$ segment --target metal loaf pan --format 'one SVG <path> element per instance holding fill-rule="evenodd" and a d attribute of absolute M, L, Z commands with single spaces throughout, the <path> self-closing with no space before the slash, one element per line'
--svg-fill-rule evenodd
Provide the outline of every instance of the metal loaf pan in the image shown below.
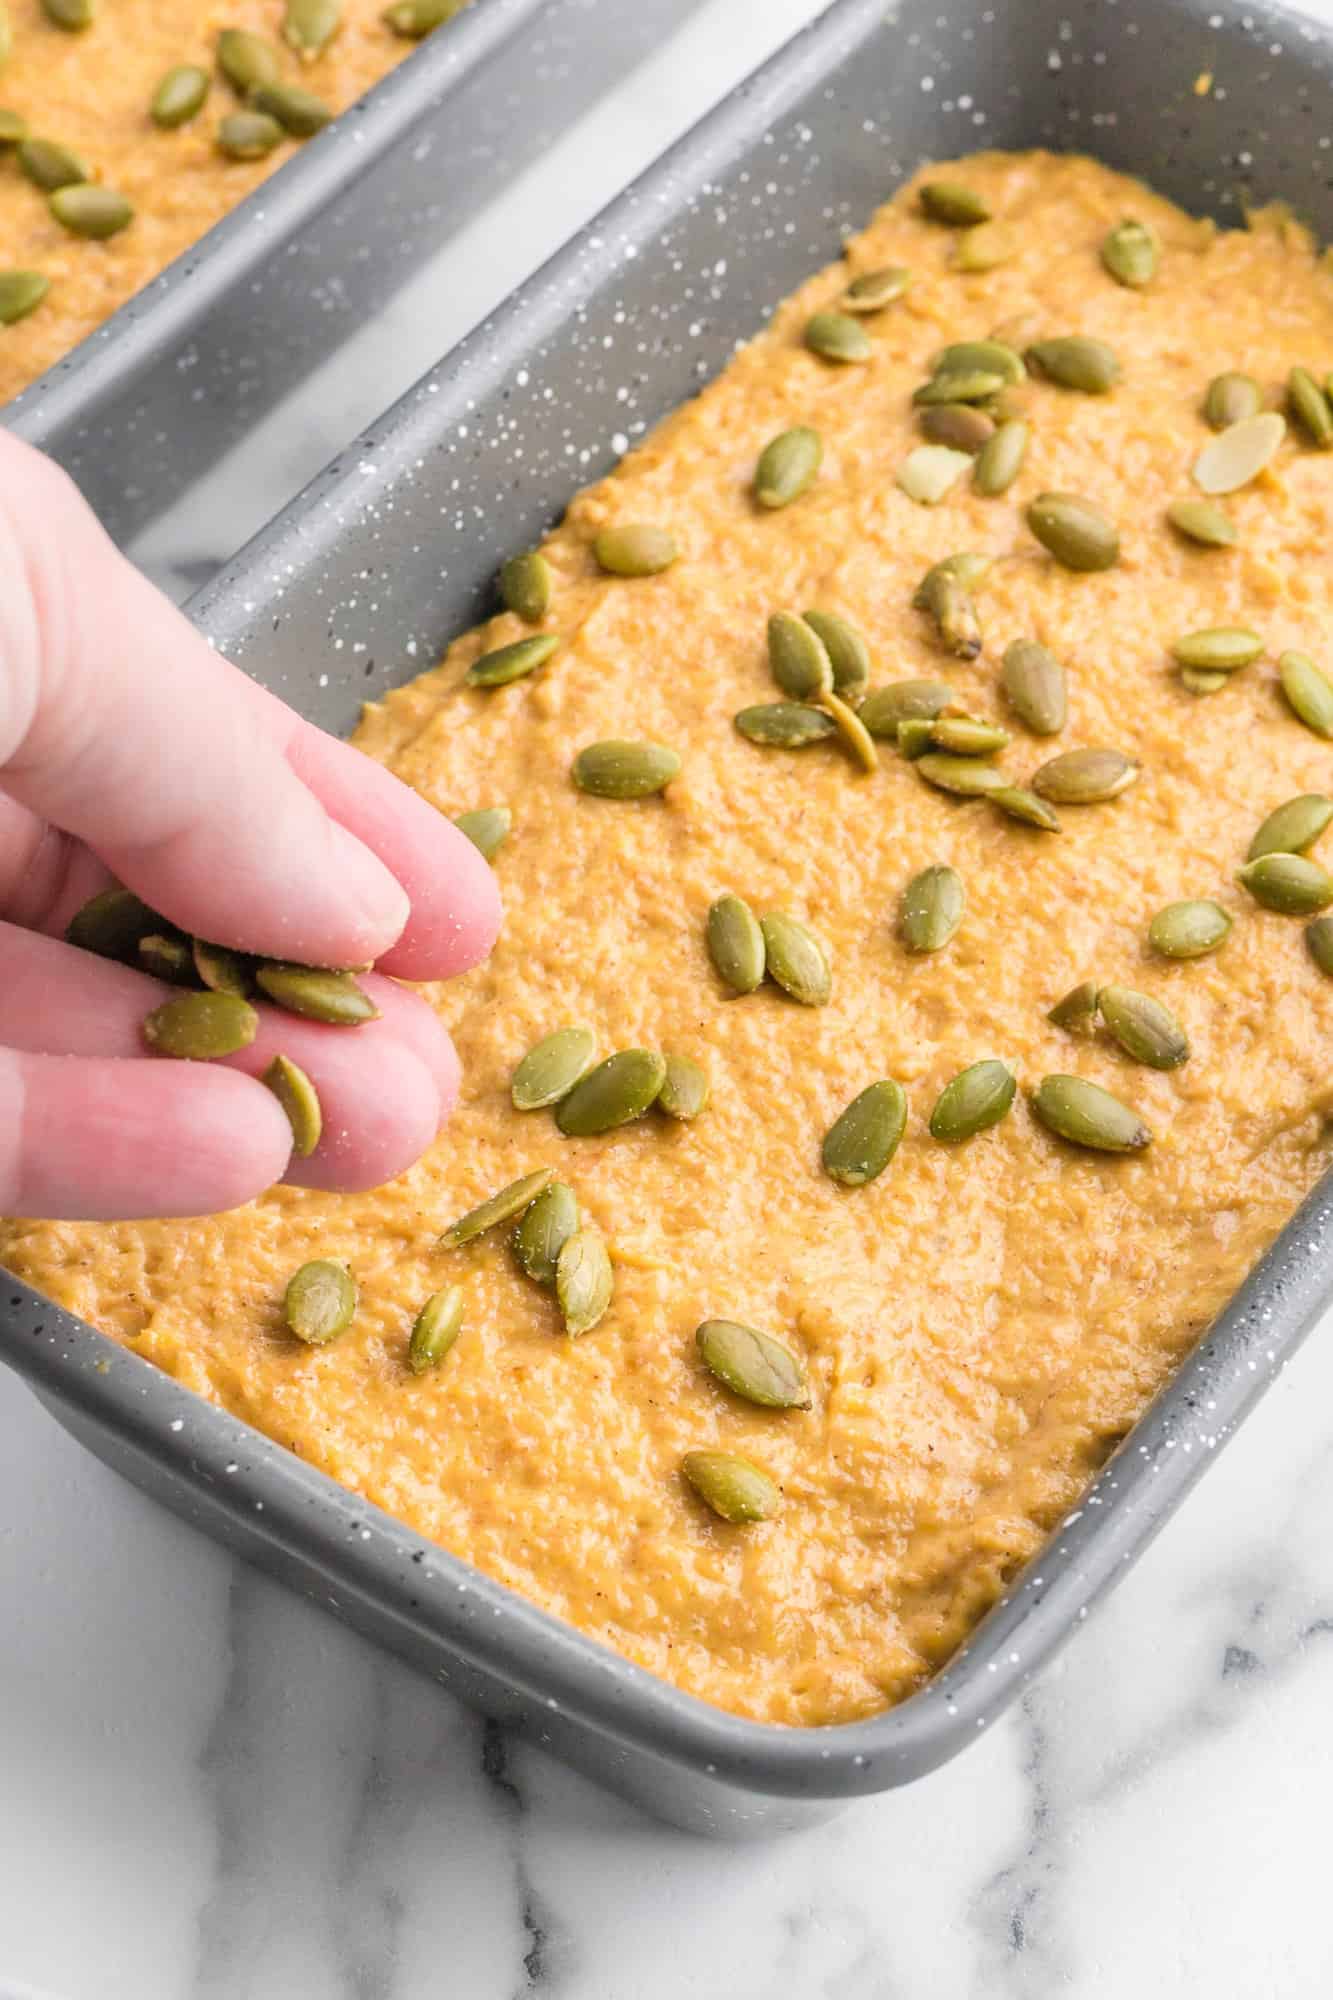
<path fill-rule="evenodd" d="M 921 159 L 984 144 L 1085 146 L 1195 208 L 1235 220 L 1250 158 L 1257 194 L 1284 196 L 1333 234 L 1323 115 L 1333 77 L 1330 42 L 1296 16 L 1189 0 L 1001 0 L 945 23 L 936 0 L 842 0 L 634 187 L 332 467 L 194 603 L 194 616 L 213 640 L 308 714 L 338 731 L 354 722 L 359 702 L 430 662 L 444 639 L 484 609 L 498 558 L 527 543 L 634 437 L 724 365 L 733 348 Z M 1333 1288 L 1333 1183 L 1324 1182 L 1010 1594 L 930 1687 L 875 1720 L 819 1731 L 782 1730 L 736 1719 L 672 1689 L 484 1578 L 30 1292 L 4 1287 L 0 1352 L 93 1450 L 180 1512 L 483 1707 L 667 1819 L 725 1834 L 779 1830 L 827 1812 L 837 1801 L 907 1782 L 953 1755 L 995 1717 L 1161 1525 L 1324 1307 Z M 1194 94 L 1203 70 L 1216 78 L 1212 95 Z"/>

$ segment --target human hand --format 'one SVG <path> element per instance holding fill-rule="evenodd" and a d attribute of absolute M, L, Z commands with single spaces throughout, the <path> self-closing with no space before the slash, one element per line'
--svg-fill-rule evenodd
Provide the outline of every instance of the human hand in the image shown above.
<path fill-rule="evenodd" d="M 490 866 L 448 820 L 371 760 L 306 723 L 221 658 L 111 545 L 67 477 L 39 454 L 0 431 L 0 1213 L 89 1219 L 216 1212 L 247 1201 L 281 1178 L 328 1190 L 373 1187 L 407 1168 L 431 1142 L 457 1096 L 458 1060 L 432 1009 L 386 976 L 364 977 L 382 1017 L 356 1029 L 325 1026 L 262 1006 L 255 1043 L 220 1063 L 181 1062 L 145 1054 L 142 1019 L 178 989 L 63 942 L 71 914 L 116 879 L 182 930 L 237 949 L 329 967 L 374 962 L 379 972 L 414 979 L 444 979 L 479 963 L 494 942 L 500 906 Z M 287 1116 L 258 1078 L 279 1051 L 308 1072 L 321 1098 L 325 1135 L 309 1159 L 293 1159 Z"/>

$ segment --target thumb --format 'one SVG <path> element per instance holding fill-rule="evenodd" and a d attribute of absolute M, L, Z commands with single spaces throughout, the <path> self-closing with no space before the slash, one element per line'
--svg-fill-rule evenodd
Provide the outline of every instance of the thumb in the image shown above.
<path fill-rule="evenodd" d="M 380 858 L 331 816 L 286 760 L 279 732 L 243 675 L 215 654 L 178 612 L 115 550 L 69 480 L 41 455 L 0 431 L 0 783 L 11 797 L 93 849 L 116 876 L 180 927 L 233 947 L 320 964 L 351 964 L 378 958 L 401 933 L 410 909 L 405 891 Z"/>

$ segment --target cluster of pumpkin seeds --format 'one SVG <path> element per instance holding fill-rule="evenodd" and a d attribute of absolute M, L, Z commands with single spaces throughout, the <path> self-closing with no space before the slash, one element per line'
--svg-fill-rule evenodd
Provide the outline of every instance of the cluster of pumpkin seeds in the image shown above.
<path fill-rule="evenodd" d="M 217 149 L 229 159 L 250 160 L 267 156 L 286 138 L 305 139 L 319 132 L 334 114 L 328 103 L 302 85 L 283 79 L 279 47 L 248 29 L 224 28 L 214 49 L 216 69 L 241 102 L 220 120 L 216 136 Z M 0 154 L 11 152 L 21 173 L 46 196 L 50 213 L 70 234 L 103 241 L 126 229 L 134 219 L 134 207 L 122 193 L 98 181 L 94 168 L 66 142 L 32 132 L 22 112 L 0 107 Z M 176 130 L 190 123 L 203 111 L 214 81 L 210 69 L 194 61 L 170 67 L 158 81 L 144 112 L 159 130 Z M 305 67 L 316 63 L 341 26 L 344 0 L 282 0 L 277 24 L 281 39 Z M 420 39 L 458 13 L 467 0 L 397 0 L 382 15 L 386 26 L 397 36 Z M 50 279 L 37 270 L 0 268 L 0 325 L 14 324 L 38 308 L 49 293 Z M 49 26 L 71 35 L 96 29 L 100 12 L 98 0 L 40 0 Z M 13 53 L 13 34 L 7 9 L 0 0 L 0 71 Z"/>
<path fill-rule="evenodd" d="M 598 1324 L 610 1305 L 614 1287 L 611 1259 L 601 1232 L 583 1215 L 573 1190 L 546 1167 L 520 1177 L 451 1224 L 440 1238 L 441 1249 L 461 1248 L 495 1228 L 514 1223 L 510 1246 L 521 1270 L 535 1283 L 554 1292 L 567 1336 L 580 1337 Z M 412 1362 L 420 1370 L 438 1357 Z"/>
<path fill-rule="evenodd" d="M 715 900 L 707 914 L 706 937 L 708 952 L 718 976 L 732 992 L 745 996 L 757 990 L 766 978 L 799 1003 L 811 1007 L 826 1005 L 831 995 L 832 969 L 826 945 L 808 926 L 786 912 L 772 911 L 758 919 L 743 898 L 729 891 Z"/>
<path fill-rule="evenodd" d="M 566 1137 L 595 1137 L 637 1121 L 655 1108 L 676 1120 L 688 1123 L 707 1106 L 711 1086 L 704 1070 L 689 1057 L 639 1048 L 621 1049 L 598 1063 L 595 1059 L 595 1036 L 587 1027 L 571 1026 L 553 1031 L 531 1048 L 518 1064 L 511 1080 L 511 1102 L 519 1112 L 553 1109 L 558 1130 Z"/>

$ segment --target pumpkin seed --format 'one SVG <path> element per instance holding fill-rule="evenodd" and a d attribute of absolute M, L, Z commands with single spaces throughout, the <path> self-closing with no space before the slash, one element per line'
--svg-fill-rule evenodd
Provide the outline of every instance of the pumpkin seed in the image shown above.
<path fill-rule="evenodd" d="M 1014 233 L 1001 222 L 983 222 L 966 228 L 957 240 L 954 256 L 954 269 L 966 274 L 979 274 L 988 272 L 1010 261 L 1016 252 L 1017 245 Z"/>
<path fill-rule="evenodd" d="M 1151 1142 L 1151 1132 L 1135 1111 L 1098 1085 L 1076 1076 L 1056 1074 L 1043 1077 L 1032 1099 L 1033 1109 L 1040 1122 L 1066 1142 L 1097 1151 L 1128 1153 L 1144 1150 Z"/>
<path fill-rule="evenodd" d="M 754 478 L 754 496 L 760 506 L 772 510 L 784 508 L 805 493 L 813 483 L 822 461 L 823 449 L 819 432 L 807 426 L 796 426 L 771 439 L 759 457 Z"/>
<path fill-rule="evenodd" d="M 861 274 L 852 280 L 842 295 L 839 303 L 843 311 L 864 314 L 875 313 L 904 297 L 911 285 L 911 273 L 906 267 L 890 266 Z"/>
<path fill-rule="evenodd" d="M 1006 1064 L 996 1059 L 987 1059 L 971 1064 L 945 1085 L 936 1101 L 929 1122 L 930 1135 L 938 1141 L 951 1144 L 964 1141 L 997 1124 L 1007 1115 L 1016 1094 L 1016 1078 Z"/>
<path fill-rule="evenodd" d="M 847 748 L 864 773 L 873 773 L 878 767 L 878 755 L 874 740 L 855 711 L 836 694 L 830 691 L 822 698 Z"/>
<path fill-rule="evenodd" d="M 358 1301 L 357 1288 L 346 1265 L 329 1259 L 315 1259 L 301 1266 L 288 1282 L 284 1298 L 284 1318 L 291 1333 L 306 1344 L 323 1346 L 340 1336 L 351 1323 Z"/>
<path fill-rule="evenodd" d="M 544 633 L 515 641 L 483 653 L 469 667 L 465 676 L 467 684 L 475 687 L 492 688 L 506 685 L 525 677 L 548 661 L 560 646 L 561 640 L 557 634 Z"/>
<path fill-rule="evenodd" d="M 1053 384 L 1086 394 L 1098 395 L 1108 393 L 1120 376 L 1120 366 L 1114 350 L 1103 341 L 1082 336 L 1063 336 L 1033 343 L 1026 349 L 1025 360 Z"/>
<path fill-rule="evenodd" d="M 696 1343 L 702 1360 L 711 1373 L 733 1393 L 764 1408 L 809 1408 L 812 1400 L 800 1363 L 786 1346 L 769 1335 L 739 1322 L 712 1318 L 701 1323 L 696 1332 Z"/>
<path fill-rule="evenodd" d="M 908 718 L 897 724 L 896 735 L 897 747 L 902 755 L 910 761 L 916 761 L 933 749 L 934 739 L 934 724 L 923 718 Z"/>
<path fill-rule="evenodd" d="M 827 650 L 814 629 L 795 613 L 780 610 L 769 617 L 767 628 L 767 645 L 769 664 L 774 678 L 785 694 L 798 703 L 826 693 L 833 688 L 833 670 Z"/>
<path fill-rule="evenodd" d="M 1333 917 L 1317 917 L 1306 927 L 1305 936 L 1308 951 L 1319 970 L 1327 976 L 1333 977 Z"/>
<path fill-rule="evenodd" d="M 1034 536 L 1062 566 L 1077 572 L 1102 571 L 1114 565 L 1119 556 L 1119 538 L 1115 526 L 1101 509 L 1081 497 L 1062 493 L 1045 493 L 1036 497 L 1026 509 L 1026 520 Z"/>
<path fill-rule="evenodd" d="M 714 901 L 709 910 L 706 929 L 706 942 L 715 970 L 726 985 L 738 994 L 747 994 L 757 989 L 765 975 L 766 954 L 763 932 L 751 909 L 738 895 L 726 893 Z"/>
<path fill-rule="evenodd" d="M 1326 449 L 1333 444 L 1333 411 L 1323 390 L 1307 369 L 1293 366 L 1288 377 L 1287 396 L 1289 411 L 1310 440 L 1318 449 Z"/>
<path fill-rule="evenodd" d="M 139 940 L 160 925 L 160 920 L 152 910 L 130 891 L 121 887 L 113 887 L 94 895 L 70 919 L 64 935 L 68 943 L 106 958 L 129 964 L 135 962 Z"/>
<path fill-rule="evenodd" d="M 649 742 L 609 739 L 586 747 L 579 752 L 572 767 L 573 781 L 578 788 L 591 796 L 621 800 L 644 798 L 660 792 L 680 774 L 681 758 L 668 747 Z"/>
<path fill-rule="evenodd" d="M 1140 289 L 1148 285 L 1156 272 L 1159 259 L 1159 250 L 1156 236 L 1144 223 L 1128 218 L 1109 232 L 1101 244 L 1100 253 L 1103 266 L 1116 281 L 1127 288 Z"/>
<path fill-rule="evenodd" d="M 49 290 L 49 280 L 41 273 L 24 270 L 0 271 L 0 325 L 16 324 L 39 306 Z"/>
<path fill-rule="evenodd" d="M 987 794 L 988 803 L 1009 817 L 1041 830 L 1052 832 L 1060 832 L 1060 821 L 1050 806 L 1035 793 L 1025 788 L 1007 786 Z"/>
<path fill-rule="evenodd" d="M 41 0 L 42 11 L 51 24 L 67 32 L 82 32 L 90 26 L 94 18 L 93 0 Z"/>
<path fill-rule="evenodd" d="M 760 921 L 765 953 L 767 975 L 791 997 L 804 1005 L 817 1006 L 827 1003 L 831 990 L 831 970 L 825 946 L 805 925 L 783 912 L 769 912 Z"/>
<path fill-rule="evenodd" d="M 258 1026 L 258 1014 L 249 1003 L 233 995 L 209 992 L 189 992 L 172 999 L 148 1014 L 140 1030 L 145 1044 L 155 1053 L 179 1059 L 210 1061 L 235 1053 L 253 1042 Z"/>
<path fill-rule="evenodd" d="M 915 768 L 918 774 L 934 788 L 965 797 L 978 797 L 1009 789 L 1007 777 L 995 765 L 979 758 L 958 756 L 943 752 L 931 752 L 916 759 Z"/>
<path fill-rule="evenodd" d="M 576 1338 L 593 1329 L 602 1319 L 610 1304 L 614 1286 L 613 1271 L 605 1243 L 599 1231 L 585 1222 L 562 1246 L 557 1259 L 555 1285 L 557 1299 L 567 1337 Z"/>
<path fill-rule="evenodd" d="M 940 639 L 947 649 L 958 658 L 975 659 L 982 647 L 982 632 L 976 606 L 969 587 L 961 575 L 940 564 L 927 574 L 914 599 L 914 604 L 925 610 L 935 623 Z"/>
<path fill-rule="evenodd" d="M 631 523 L 602 529 L 594 541 L 593 552 L 598 565 L 604 572 L 623 578 L 643 578 L 659 574 L 672 566 L 679 558 L 679 549 L 671 532 L 653 524 Z"/>
<path fill-rule="evenodd" d="M 974 463 L 973 482 L 975 489 L 985 497 L 998 497 L 1008 490 L 1020 472 L 1027 452 L 1031 434 L 1030 425 L 1022 418 L 1011 418 L 1001 424 L 982 447 Z"/>
<path fill-rule="evenodd" d="M 567 1184 L 553 1180 L 535 1198 L 519 1220 L 512 1239 L 515 1256 L 525 1273 L 538 1284 L 554 1286 L 560 1252 L 580 1227 L 580 1213 L 576 1198 Z"/>
<path fill-rule="evenodd" d="M 315 1150 L 322 1134 L 322 1109 L 316 1089 L 308 1074 L 285 1055 L 279 1053 L 263 1073 L 262 1081 L 278 1099 L 292 1130 L 294 1155 L 307 1159 Z"/>
<path fill-rule="evenodd" d="M 150 115 L 154 123 L 165 129 L 176 129 L 193 119 L 202 108 L 209 92 L 211 80 L 206 70 L 194 64 L 181 64 L 168 70 L 157 85 L 150 103 Z"/>
<path fill-rule="evenodd" d="M 530 624 L 539 624 L 549 608 L 553 584 L 552 572 L 546 559 L 534 549 L 509 558 L 501 567 L 498 579 L 499 596 L 505 608 Z"/>
<path fill-rule="evenodd" d="M 462 1329 L 465 1297 L 462 1287 L 455 1285 L 441 1288 L 424 1303 L 415 1320 L 409 1342 L 408 1364 L 413 1374 L 420 1374 L 439 1365 L 455 1343 Z"/>
<path fill-rule="evenodd" d="M 1040 767 L 1031 780 L 1032 790 L 1055 805 L 1078 805 L 1104 802 L 1116 798 L 1137 780 L 1141 768 L 1133 759 L 1114 749 L 1090 748 L 1065 752 Z"/>
<path fill-rule="evenodd" d="M 767 1473 L 741 1455 L 711 1450 L 695 1450 L 684 1454 L 682 1472 L 687 1482 L 703 1502 L 719 1517 L 733 1525 L 761 1522 L 774 1514 L 780 1502 L 779 1489 Z"/>
<path fill-rule="evenodd" d="M 518 1111 L 530 1111 L 556 1104 L 569 1093 L 593 1063 L 596 1043 L 593 1032 L 586 1027 L 573 1026 L 553 1031 L 529 1050 L 516 1067 L 511 1083 L 511 1100 Z"/>
<path fill-rule="evenodd" d="M 827 740 L 837 733 L 837 725 L 832 716 L 823 710 L 806 704 L 781 702 L 755 705 L 738 712 L 734 719 L 736 729 L 750 741 L 763 746 L 796 749 Z"/>
<path fill-rule="evenodd" d="M 1190 1052 L 1187 1036 L 1171 1012 L 1155 998 L 1121 986 L 1111 985 L 1101 989 L 1098 996 L 1098 1008 L 1105 1025 L 1124 1051 L 1135 1061 L 1159 1070 L 1174 1069 L 1186 1061 Z"/>
<path fill-rule="evenodd" d="M 614 1053 L 586 1073 L 561 1100 L 556 1111 L 556 1125 L 565 1136 L 580 1137 L 598 1136 L 641 1118 L 657 1100 L 666 1076 L 666 1060 L 658 1053 L 640 1048 L 631 1048 Z"/>
<path fill-rule="evenodd" d="M 910 880 L 902 895 L 899 916 L 899 931 L 905 947 L 910 953 L 929 953 L 940 949 L 952 939 L 962 920 L 965 898 L 962 880 L 953 868 L 944 864 L 935 864 L 921 871 Z"/>
<path fill-rule="evenodd" d="M 868 334 L 857 318 L 839 312 L 821 311 L 812 316 L 805 327 L 804 343 L 808 350 L 825 360 L 840 365 L 860 363 L 868 360 L 872 352 L 872 344 Z"/>
<path fill-rule="evenodd" d="M 348 972 L 275 961 L 261 961 L 255 971 L 255 981 L 264 995 L 285 1010 L 310 1019 L 332 1025 L 355 1026 L 379 1018 L 379 1010 L 369 996 Z"/>
<path fill-rule="evenodd" d="M 868 683 L 871 663 L 869 649 L 861 633 L 846 620 L 835 614 L 817 610 L 808 610 L 802 614 L 804 622 L 812 629 L 823 645 L 831 666 L 833 690 L 847 702 L 858 703 Z"/>
<path fill-rule="evenodd" d="M 1208 385 L 1203 404 L 1203 415 L 1210 427 L 1219 432 L 1259 414 L 1262 408 L 1263 398 L 1259 384 L 1250 375 L 1237 371 L 1227 371 L 1214 378 Z"/>
<path fill-rule="evenodd" d="M 878 1177 L 889 1164 L 904 1134 L 907 1111 L 906 1097 L 900 1085 L 892 1079 L 880 1079 L 859 1093 L 836 1119 L 824 1138 L 821 1154 L 823 1168 L 830 1177 L 844 1186 L 859 1187 Z"/>
<path fill-rule="evenodd" d="M 914 391 L 913 404 L 918 408 L 959 404 L 967 405 L 984 402 L 997 396 L 1006 386 L 1004 377 L 996 370 L 941 370 Z"/>
<path fill-rule="evenodd" d="M 487 861 L 491 861 L 510 832 L 512 825 L 512 811 L 507 805 L 469 810 L 455 816 L 453 823 L 472 843 Z"/>
<path fill-rule="evenodd" d="M 334 114 L 331 108 L 315 94 L 299 86 L 282 82 L 257 84 L 248 95 L 250 107 L 275 119 L 285 132 L 294 137 L 307 138 L 314 136 L 332 120 Z"/>
<path fill-rule="evenodd" d="M 137 949 L 137 956 L 140 967 L 148 974 L 166 982 L 176 984 L 193 984 L 193 962 L 188 941 L 176 935 L 150 933 L 140 938 Z"/>
<path fill-rule="evenodd" d="M 1281 445 L 1286 431 L 1285 419 L 1278 412 L 1262 412 L 1229 425 L 1204 447 L 1196 459 L 1192 471 L 1193 482 L 1205 493 L 1215 495 L 1230 493 L 1247 485 L 1267 466 Z"/>
<path fill-rule="evenodd" d="M 954 227 L 968 227 L 990 221 L 992 212 L 985 198 L 967 185 L 956 181 L 944 180 L 923 183 L 918 191 L 921 209 L 929 219 Z"/>
<path fill-rule="evenodd" d="M 90 170 L 81 156 L 57 142 L 37 137 L 23 139 L 19 144 L 16 156 L 19 167 L 28 180 L 48 194 L 67 186 L 87 183 L 90 179 Z"/>
<path fill-rule="evenodd" d="M 1210 954 L 1223 944 L 1232 926 L 1233 918 L 1221 905 L 1210 899 L 1185 899 L 1169 904 L 1155 914 L 1149 926 L 1148 937 L 1151 948 L 1163 957 L 1186 960 Z"/>
<path fill-rule="evenodd" d="M 896 739 L 899 722 L 910 719 L 931 720 L 953 701 L 953 692 L 946 684 L 918 678 L 891 684 L 867 695 L 858 712 L 862 722 L 873 737 Z"/>
<path fill-rule="evenodd" d="M 1224 510 L 1208 502 L 1183 499 L 1172 503 L 1167 510 L 1167 518 L 1172 527 L 1191 541 L 1206 547 L 1225 547 L 1234 545 L 1237 540 L 1237 531 L 1234 523 Z"/>
<path fill-rule="evenodd" d="M 280 73 L 279 57 L 271 44 L 258 35 L 244 29 L 228 28 L 219 33 L 216 51 L 218 66 L 223 76 L 241 98 L 245 98 L 258 86 L 277 83 Z"/>
<path fill-rule="evenodd" d="M 420 39 L 449 21 L 460 11 L 466 0 L 396 0 L 383 11 L 382 18 L 394 32 L 407 39 Z"/>
<path fill-rule="evenodd" d="M 1179 665 L 1200 671 L 1230 673 L 1250 664 L 1262 654 L 1264 648 L 1262 638 L 1246 628 L 1219 627 L 1206 629 L 1184 635 L 1171 645 L 1171 654 Z"/>
<path fill-rule="evenodd" d="M 1237 879 L 1261 905 L 1270 910 L 1286 915 L 1312 915 L 1333 903 L 1333 878 L 1319 865 L 1300 854 L 1270 852 L 1243 865 L 1237 872 Z"/>
<path fill-rule="evenodd" d="M 81 184 L 64 186 L 48 196 L 48 206 L 52 214 L 70 233 L 87 239 L 104 240 L 120 232 L 133 220 L 134 210 L 126 197 L 109 187 Z"/>
<path fill-rule="evenodd" d="M 1097 1014 L 1099 989 L 1094 981 L 1082 981 L 1063 996 L 1047 1013 L 1047 1020 L 1058 1027 L 1071 1032 L 1087 1025 Z"/>
<path fill-rule="evenodd" d="M 1067 689 L 1064 669 L 1049 651 L 1037 641 L 1019 638 L 1010 643 L 1003 656 L 1000 686 L 1007 703 L 1024 726 L 1035 734 L 1046 736 L 1058 734 L 1064 727 L 1067 719 Z"/>
<path fill-rule="evenodd" d="M 520 1177 L 460 1217 L 445 1230 L 440 1239 L 441 1248 L 461 1247 L 492 1228 L 509 1221 L 522 1214 L 555 1179 L 553 1168 L 543 1167 Z"/>
<path fill-rule="evenodd" d="M 9 109 L 0 108 L 0 148 L 16 146 L 29 136 L 29 128 L 26 120 L 20 114 Z M 4 43 L 4 17 L 3 0 L 0 0 L 0 68 L 3 68 L 5 56 Z"/>
<path fill-rule="evenodd" d="M 1286 651 L 1279 657 L 1278 670 L 1280 685 L 1289 706 L 1306 727 L 1322 738 L 1333 738 L 1333 686 L 1318 669 L 1308 655 L 1298 651 Z"/>
<path fill-rule="evenodd" d="M 961 714 L 946 714 L 936 718 L 931 727 L 931 743 L 933 747 L 959 755 L 985 757 L 996 755 L 1008 745 L 1011 740 L 1009 732 L 980 718 Z"/>
<path fill-rule="evenodd" d="M 999 375 L 1003 382 L 1011 386 L 1024 381 L 1027 372 L 1022 356 L 1016 348 L 1003 340 L 992 338 L 981 340 L 950 343 L 933 358 L 932 367 L 935 374 L 952 374 L 979 371 Z"/>
<path fill-rule="evenodd" d="M 194 938 L 191 942 L 191 952 L 195 976 L 207 990 L 232 994 L 247 999 L 253 990 L 250 962 L 244 954 Z"/>
<path fill-rule="evenodd" d="M 919 421 L 922 433 L 928 440 L 975 456 L 989 441 L 995 430 L 994 419 L 984 411 L 970 404 L 951 402 L 922 408 Z"/>
<path fill-rule="evenodd" d="M 1185 691 L 1197 697 L 1218 693 L 1227 683 L 1230 675 L 1226 672 L 1189 668 L 1182 668 L 1180 675 L 1181 684 Z"/>
<path fill-rule="evenodd" d="M 342 0 L 285 0 L 282 34 L 285 41 L 305 61 L 310 61 L 319 55 L 332 39 L 339 27 L 342 15 Z"/>
<path fill-rule="evenodd" d="M 666 1072 L 657 1100 L 658 1109 L 678 1121 L 687 1122 L 699 1115 L 706 1107 L 710 1093 L 709 1079 L 703 1069 L 691 1059 L 677 1054 L 668 1054 L 666 1058 Z"/>
<path fill-rule="evenodd" d="M 1311 848 L 1333 819 L 1333 800 L 1318 794 L 1306 794 L 1293 798 L 1273 810 L 1263 821 L 1250 843 L 1246 859 L 1252 861 L 1274 852 L 1305 853 Z"/>
<path fill-rule="evenodd" d="M 248 160 L 266 157 L 282 141 L 283 132 L 277 121 L 267 113 L 251 110 L 238 110 L 230 113 L 221 120 L 217 134 L 217 147 L 226 157 L 239 160 Z"/>

